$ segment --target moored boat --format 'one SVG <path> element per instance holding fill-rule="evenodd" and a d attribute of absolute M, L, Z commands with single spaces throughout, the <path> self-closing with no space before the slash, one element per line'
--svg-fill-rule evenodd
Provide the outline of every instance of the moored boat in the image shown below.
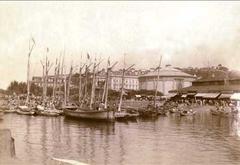
<path fill-rule="evenodd" d="M 55 116 L 53 117 L 58 116 L 60 115 L 60 111 L 57 110 L 53 108 L 53 109 L 43 107 L 43 106 L 38 105 L 37 108 L 36 113 L 37 115 L 46 116 Z"/>
<path fill-rule="evenodd" d="M 183 116 L 192 116 L 196 114 L 196 111 L 192 111 L 191 109 L 189 110 L 184 110 L 180 111 L 180 115 Z"/>
<path fill-rule="evenodd" d="M 64 109 L 64 115 L 68 117 L 80 118 L 83 119 L 100 120 L 113 121 L 115 119 L 114 116 L 114 112 L 109 110 L 103 109 L 105 110 L 89 110 L 88 108 L 84 109 L 85 108 L 80 108 L 76 110 L 74 110 Z"/>
<path fill-rule="evenodd" d="M 24 115 L 35 115 L 35 111 L 30 108 L 27 106 L 18 106 L 17 111 L 16 109 L 17 114 Z"/>

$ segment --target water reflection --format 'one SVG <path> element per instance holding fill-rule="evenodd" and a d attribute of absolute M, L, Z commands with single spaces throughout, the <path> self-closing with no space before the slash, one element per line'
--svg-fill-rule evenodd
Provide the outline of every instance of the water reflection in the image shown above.
<path fill-rule="evenodd" d="M 113 123 L 91 122 L 74 120 L 62 117 L 42 117 L 20 116 L 16 114 L 6 114 L 4 120 L 0 122 L 0 127 L 4 126 L 10 128 L 16 144 L 16 153 L 19 158 L 27 162 L 31 162 L 34 164 L 48 164 L 49 157 L 54 157 L 66 159 L 72 159 L 91 164 L 117 164 L 121 165 L 126 164 L 217 164 L 239 164 L 240 160 L 240 115 L 231 116 L 227 117 L 213 116 L 206 110 L 199 110 L 195 116 L 183 117 L 174 114 L 170 114 L 166 117 L 153 118 L 147 119 L 140 119 L 135 122 L 117 122 Z"/>

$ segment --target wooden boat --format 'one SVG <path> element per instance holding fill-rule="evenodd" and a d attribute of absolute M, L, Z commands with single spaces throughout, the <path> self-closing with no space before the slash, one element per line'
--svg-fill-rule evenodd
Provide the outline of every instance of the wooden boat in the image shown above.
<path fill-rule="evenodd" d="M 166 107 L 162 106 L 161 106 L 157 108 L 157 111 L 158 115 L 166 116 L 166 115 L 168 111 L 167 112 Z"/>
<path fill-rule="evenodd" d="M 116 120 L 127 120 L 127 119 L 129 115 L 125 110 L 123 110 L 115 112 L 114 116 Z"/>
<path fill-rule="evenodd" d="M 14 109 L 7 109 L 9 110 L 4 110 L 5 113 L 15 113 L 17 111 Z"/>
<path fill-rule="evenodd" d="M 19 109 L 16 110 L 17 114 L 24 115 L 34 115 L 36 113 L 33 111 L 23 111 Z"/>
<path fill-rule="evenodd" d="M 64 109 L 63 112 L 64 110 L 64 115 L 68 117 L 80 118 L 83 119 L 100 120 L 113 121 L 115 119 L 114 114 L 114 112 L 109 110 L 103 109 L 105 110 L 89 110 L 88 108 L 84 109 L 82 108 L 78 108 L 80 109 L 74 110 Z"/>
<path fill-rule="evenodd" d="M 175 113 L 178 112 L 178 109 L 175 107 L 171 108 L 170 108 L 167 110 L 171 113 Z"/>
<path fill-rule="evenodd" d="M 211 114 L 214 115 L 220 115 L 220 111 L 216 109 L 210 109 Z"/>
<path fill-rule="evenodd" d="M 229 107 L 218 107 L 210 109 L 210 111 L 212 115 L 227 116 L 231 114 L 235 114 L 234 110 L 233 112 L 232 109 Z"/>
<path fill-rule="evenodd" d="M 72 117 L 84 119 L 93 120 L 112 121 L 115 119 L 114 112 L 112 109 L 108 108 L 108 103 L 107 105 L 108 97 L 108 84 L 107 82 L 104 88 L 104 94 L 105 102 L 102 106 L 102 104 L 98 105 L 101 107 L 97 108 L 97 107 L 93 105 L 96 105 L 96 101 L 94 101 L 95 97 L 95 87 L 96 83 L 95 82 L 96 76 L 96 72 L 95 72 L 97 67 L 100 63 L 100 61 L 97 65 L 96 61 L 94 62 L 93 71 L 92 86 L 90 98 L 90 104 L 86 104 L 80 105 L 80 107 L 75 110 L 74 109 L 64 108 L 64 115 L 68 117 Z M 111 67 L 107 67 L 107 72 L 105 81 L 108 82 L 109 80 L 109 76 L 111 69 L 118 63 L 116 63 L 111 66 Z M 88 85 L 87 78 L 87 70 L 89 69 L 86 69 L 85 74 L 86 75 L 85 90 L 87 90 L 87 85 Z M 108 66 L 110 65 L 110 62 L 108 62 Z M 85 67 L 87 68 L 91 65 L 87 66 Z M 88 93 L 87 91 L 85 92 Z M 86 100 L 86 95 L 85 98 Z"/>
<path fill-rule="evenodd" d="M 188 110 L 183 110 L 181 111 L 180 112 L 180 116 L 192 116 L 196 114 L 196 111 Z"/>
<path fill-rule="evenodd" d="M 15 107 L 16 106 L 2 106 L 0 109 L 4 111 L 4 113 L 15 113 L 16 112 Z"/>
<path fill-rule="evenodd" d="M 136 111 L 131 109 L 127 109 L 123 108 L 124 109 L 120 109 L 122 110 L 120 111 L 115 112 L 115 119 L 118 120 L 136 120 L 137 118 L 138 116 L 139 118 L 139 113 Z"/>
<path fill-rule="evenodd" d="M 154 117 L 158 116 L 158 112 L 154 110 L 150 109 L 140 109 L 139 112 L 139 116 L 144 118 L 147 117 L 147 118 L 150 117 Z"/>
<path fill-rule="evenodd" d="M 17 111 L 16 109 L 17 114 L 24 115 L 35 115 L 35 111 L 30 108 L 27 106 L 18 106 Z"/>
<path fill-rule="evenodd" d="M 54 116 L 52 117 L 59 116 L 60 115 L 59 111 L 58 111 L 54 109 L 45 108 L 45 107 L 38 105 L 37 108 L 37 110 L 35 111 L 37 115 L 46 116 Z"/>
<path fill-rule="evenodd" d="M 0 110 L 8 110 L 9 108 L 9 106 L 5 105 L 1 105 L 0 108 Z"/>

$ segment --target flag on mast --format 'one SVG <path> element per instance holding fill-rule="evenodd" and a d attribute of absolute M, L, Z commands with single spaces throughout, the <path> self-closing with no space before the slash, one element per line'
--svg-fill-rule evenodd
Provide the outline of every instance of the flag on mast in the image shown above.
<path fill-rule="evenodd" d="M 90 56 L 88 52 L 87 55 L 87 59 L 90 59 Z"/>
<path fill-rule="evenodd" d="M 110 67 L 110 56 L 108 59 L 108 64 Z"/>

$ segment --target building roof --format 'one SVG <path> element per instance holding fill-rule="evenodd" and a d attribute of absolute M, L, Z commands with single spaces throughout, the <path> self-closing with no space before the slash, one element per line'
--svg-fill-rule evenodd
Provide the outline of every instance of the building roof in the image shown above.
<path fill-rule="evenodd" d="M 159 76 L 162 77 L 186 77 L 195 78 L 194 76 L 181 71 L 177 69 L 170 67 L 172 66 L 167 66 L 165 67 L 160 69 Z M 158 75 L 158 70 L 154 70 L 156 71 L 152 71 L 146 74 L 139 76 L 142 77 L 151 77 L 155 76 L 154 77 Z"/>
<path fill-rule="evenodd" d="M 169 92 L 172 92 L 186 93 L 189 92 L 207 92 L 205 93 L 212 92 L 230 92 L 239 91 L 240 93 L 240 84 L 236 85 L 215 85 L 199 86 L 192 86 L 184 88 L 177 90 L 173 90 Z"/>

